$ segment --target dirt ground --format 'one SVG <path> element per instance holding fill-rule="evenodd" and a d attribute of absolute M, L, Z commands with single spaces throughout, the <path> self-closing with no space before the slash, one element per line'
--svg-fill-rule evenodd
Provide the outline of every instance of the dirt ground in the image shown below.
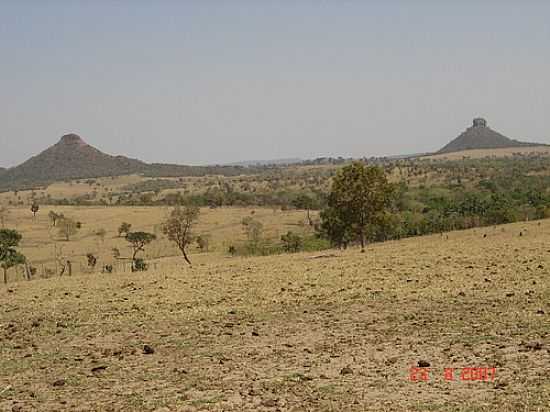
<path fill-rule="evenodd" d="M 550 220 L 465 231 L 373 245 L 364 254 L 353 250 L 253 258 L 231 258 L 213 254 L 197 256 L 191 269 L 175 258 L 166 259 L 155 271 L 138 274 L 99 274 L 16 282 L 0 287 L 0 411 L 395 411 L 550 411 Z M 495 381 L 465 381 L 460 378 L 461 367 L 495 367 Z M 411 367 L 429 363 L 429 381 L 411 381 Z M 444 368 L 457 368 L 454 381 L 445 380 Z"/>

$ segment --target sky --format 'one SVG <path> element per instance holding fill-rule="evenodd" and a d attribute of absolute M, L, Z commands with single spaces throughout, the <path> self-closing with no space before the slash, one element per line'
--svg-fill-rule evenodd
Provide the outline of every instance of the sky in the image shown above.
<path fill-rule="evenodd" d="M 407 154 L 437 150 L 466 129 L 477 115 L 486 118 L 490 127 L 512 138 L 550 144 L 550 1 L 458 1 L 236 0 L 168 1 L 0 0 L 0 166 L 12 167 L 56 143 L 64 133 L 77 133 L 90 145 L 111 154 L 121 154 L 147 161 L 186 164 L 211 164 L 250 160 L 336 156 L 354 157 Z"/>

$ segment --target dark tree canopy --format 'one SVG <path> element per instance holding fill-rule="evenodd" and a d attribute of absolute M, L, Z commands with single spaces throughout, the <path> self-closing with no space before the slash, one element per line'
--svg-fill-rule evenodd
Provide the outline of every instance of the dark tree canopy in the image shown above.
<path fill-rule="evenodd" d="M 150 243 L 156 239 L 156 235 L 146 232 L 139 231 L 141 232 L 131 232 L 126 235 L 126 239 L 131 245 L 133 250 L 132 259 L 132 271 L 136 271 L 136 256 L 140 251 L 144 251 L 146 245 Z"/>
<path fill-rule="evenodd" d="M 23 264 L 26 260 L 25 256 L 18 252 L 15 248 L 18 247 L 22 237 L 20 233 L 14 230 L 8 229 L 0 229 L 0 266 L 2 267 L 4 276 L 4 283 L 7 283 L 7 270 L 19 264 Z"/>
<path fill-rule="evenodd" d="M 361 162 L 355 162 L 341 169 L 333 179 L 331 191 L 328 200 L 328 206 L 322 213 L 322 226 L 329 239 L 339 245 L 345 245 L 349 242 L 358 239 L 361 244 L 361 250 L 364 251 L 369 228 L 376 226 L 391 203 L 393 187 L 386 179 L 383 169 L 373 166 L 367 166 Z"/>

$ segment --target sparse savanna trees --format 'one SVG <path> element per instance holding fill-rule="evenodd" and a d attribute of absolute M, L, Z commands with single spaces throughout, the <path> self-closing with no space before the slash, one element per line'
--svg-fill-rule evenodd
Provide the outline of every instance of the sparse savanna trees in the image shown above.
<path fill-rule="evenodd" d="M 26 260 L 25 256 L 16 250 L 22 238 L 21 234 L 14 230 L 8 229 L 0 229 L 0 265 L 3 270 L 3 279 L 4 283 L 7 283 L 7 272 L 10 268 L 20 264 L 24 264 Z"/>
<path fill-rule="evenodd" d="M 164 234 L 167 235 L 168 239 L 175 243 L 182 254 L 186 262 L 191 265 L 191 263 L 186 250 L 189 244 L 190 244 L 194 241 L 193 228 L 194 225 L 198 219 L 201 210 L 195 206 L 187 206 L 183 207 L 176 206 L 163 224 L 162 229 Z"/>
<path fill-rule="evenodd" d="M 377 225 L 392 201 L 393 186 L 388 182 L 383 169 L 373 166 L 367 166 L 361 162 L 355 162 L 341 169 L 334 178 L 328 200 L 328 206 L 321 212 L 322 230 L 332 243 L 341 246 L 345 246 L 352 241 L 359 240 L 362 252 L 364 252 L 369 230 Z"/>

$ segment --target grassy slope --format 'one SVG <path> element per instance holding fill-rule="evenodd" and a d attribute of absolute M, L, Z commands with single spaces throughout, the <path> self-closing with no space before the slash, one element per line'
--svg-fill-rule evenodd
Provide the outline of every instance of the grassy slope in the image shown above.
<path fill-rule="evenodd" d="M 520 147 L 496 149 L 480 149 L 466 150 L 449 153 L 436 154 L 422 157 L 422 159 L 426 159 L 441 160 L 445 159 L 450 160 L 460 160 L 466 157 L 473 159 L 479 159 L 489 157 L 511 157 L 518 154 L 526 156 L 529 155 L 546 155 L 550 154 L 550 147 L 546 146 L 532 146 L 528 147 Z"/>
<path fill-rule="evenodd" d="M 240 411 L 280 410 L 361 411 L 405 410 L 422 411 L 544 411 L 550 401 L 549 361 L 550 287 L 548 246 L 550 239 L 550 220 L 460 232 L 375 245 L 362 255 L 356 249 L 313 260 L 309 254 L 246 259 L 199 255 L 193 268 L 184 267 L 179 260 L 166 259 L 156 271 L 141 274 L 91 275 L 13 283 L 0 288 L 1 309 L 0 316 L 0 410 L 10 410 L 16 403 L 22 410 L 173 411 L 209 410 Z M 495 383 L 443 381 L 443 367 L 497 366 Z M 421 358 L 431 362 L 433 379 L 428 383 L 409 383 L 407 370 Z M 144 343 L 153 346 L 155 354 L 143 354 Z M 341 375 L 342 368 L 349 367 L 353 373 Z M 62 378 L 63 386 L 52 386 Z"/>

